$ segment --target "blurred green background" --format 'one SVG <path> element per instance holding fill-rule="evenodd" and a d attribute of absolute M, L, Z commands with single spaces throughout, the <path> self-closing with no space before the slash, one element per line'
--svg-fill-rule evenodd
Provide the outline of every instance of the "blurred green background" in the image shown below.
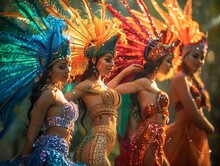
<path fill-rule="evenodd" d="M 206 63 L 203 68 L 201 76 L 209 92 L 211 98 L 212 108 L 211 112 L 206 114 L 208 118 L 213 124 L 215 127 L 215 133 L 209 136 L 209 141 L 212 152 L 211 153 L 212 166 L 220 166 L 220 78 L 220 41 L 220 0 L 193 0 L 193 19 L 199 22 L 202 30 L 208 32 L 208 42 L 209 46 Z M 26 130 L 27 118 L 26 114 L 28 108 L 30 104 L 27 96 L 14 110 L 16 115 L 15 121 L 12 126 L 3 139 L 0 140 L 0 161 L 8 160 L 19 152 L 23 146 Z M 71 154 L 72 154 L 75 147 L 80 141 L 85 133 L 85 132 L 80 126 L 76 125 L 76 131 L 72 141 Z M 0 0 L 0 11 L 14 11 L 16 10 L 8 0 Z M 119 10 L 127 17 L 127 12 L 119 0 L 107 0 L 107 2 L 112 4 L 115 9 Z M 161 19 L 155 11 L 152 6 L 150 0 L 145 0 L 145 2 L 148 7 L 150 14 L 156 18 Z M 81 10 L 82 10 L 81 4 L 82 4 L 81 0 L 69 0 L 70 5 Z M 169 94 L 169 86 L 170 80 L 164 82 L 160 82 L 159 86 Z M 110 155 L 111 162 L 113 163 L 115 157 L 118 153 L 118 143 L 115 147 Z M 134 0 L 128 0 L 128 1 L 132 9 L 140 10 Z M 170 121 L 171 123 L 175 115 L 171 103 L 170 108 Z M 187 0 L 177 0 L 182 8 L 185 4 Z M 97 4 L 91 3 L 92 10 L 95 11 L 98 9 Z M 89 130 L 90 124 L 91 123 L 87 123 L 86 126 Z M 162 0 L 158 0 L 158 3 L 161 4 Z M 0 25 L 0 28 L 4 26 L 5 25 Z"/>

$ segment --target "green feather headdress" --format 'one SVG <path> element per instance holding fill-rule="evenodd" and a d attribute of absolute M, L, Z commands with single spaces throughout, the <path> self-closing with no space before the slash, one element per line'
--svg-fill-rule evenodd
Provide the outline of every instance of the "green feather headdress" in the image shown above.
<path fill-rule="evenodd" d="M 0 139 L 10 126 L 13 121 L 14 114 L 13 111 L 14 106 L 20 102 L 30 91 L 35 81 L 35 78 L 41 74 L 46 69 L 58 59 L 64 58 L 69 52 L 69 45 L 68 38 L 62 33 L 66 28 L 66 22 L 62 19 L 55 18 L 54 16 L 45 17 L 38 3 L 37 5 L 34 1 L 24 1 L 12 0 L 12 2 L 19 11 L 19 13 L 4 12 L 0 13 L 0 21 L 4 22 L 4 27 L 0 32 L 0 92 L 1 96 L 0 103 Z"/>

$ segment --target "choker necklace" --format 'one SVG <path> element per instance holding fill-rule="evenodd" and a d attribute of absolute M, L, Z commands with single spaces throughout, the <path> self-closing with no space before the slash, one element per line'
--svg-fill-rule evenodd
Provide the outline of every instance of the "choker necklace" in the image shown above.
<path fill-rule="evenodd" d="M 59 89 L 56 84 L 52 83 L 48 84 L 45 84 L 41 90 L 42 91 L 48 89 L 55 90 L 55 91 L 59 90 Z"/>

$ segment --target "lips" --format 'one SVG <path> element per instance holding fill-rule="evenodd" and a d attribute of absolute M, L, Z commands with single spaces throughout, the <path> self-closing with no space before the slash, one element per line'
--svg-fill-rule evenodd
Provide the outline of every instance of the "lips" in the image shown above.
<path fill-rule="evenodd" d="M 69 75 L 65 75 L 64 78 L 67 79 L 71 76 Z"/>
<path fill-rule="evenodd" d="M 195 66 L 195 70 L 197 70 L 202 66 L 200 64 L 196 64 Z"/>
<path fill-rule="evenodd" d="M 113 71 L 113 68 L 109 68 L 108 71 L 111 72 Z"/>

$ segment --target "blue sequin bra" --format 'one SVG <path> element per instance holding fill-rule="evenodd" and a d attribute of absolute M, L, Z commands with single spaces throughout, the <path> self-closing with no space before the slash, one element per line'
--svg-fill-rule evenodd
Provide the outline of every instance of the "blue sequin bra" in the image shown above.
<path fill-rule="evenodd" d="M 49 117 L 45 120 L 43 124 L 43 128 L 42 128 L 44 132 L 49 128 L 52 127 L 61 127 L 66 128 L 71 131 L 75 130 L 74 129 L 74 123 L 77 119 L 79 115 L 78 110 L 78 106 L 71 101 L 67 103 L 66 103 L 63 108 L 61 114 L 61 116 L 53 116 Z"/>

